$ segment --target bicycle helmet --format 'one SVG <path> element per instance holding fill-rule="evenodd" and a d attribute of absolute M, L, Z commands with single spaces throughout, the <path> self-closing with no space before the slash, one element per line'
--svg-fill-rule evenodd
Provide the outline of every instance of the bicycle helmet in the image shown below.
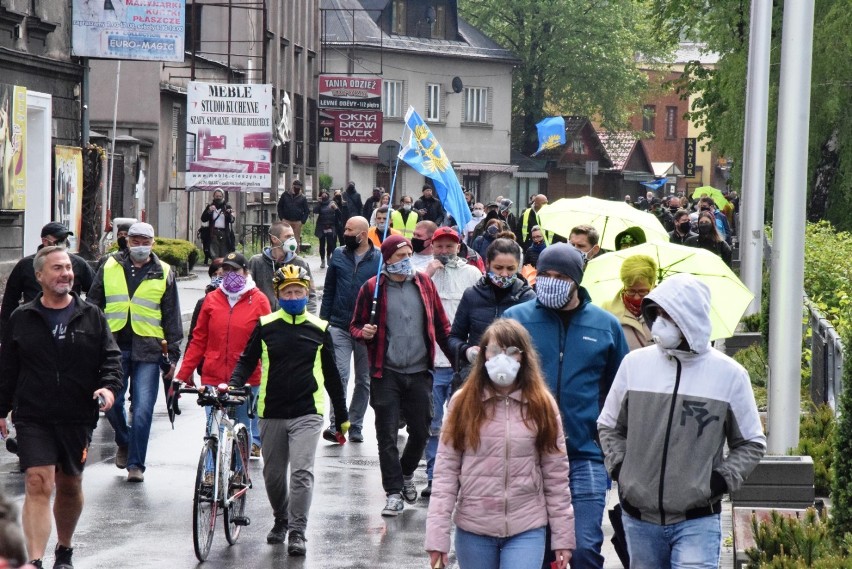
<path fill-rule="evenodd" d="M 294 265 L 287 265 L 278 269 L 273 276 L 273 286 L 276 292 L 282 288 L 290 284 L 299 284 L 306 288 L 310 288 L 311 278 L 306 269 L 302 267 Z"/>

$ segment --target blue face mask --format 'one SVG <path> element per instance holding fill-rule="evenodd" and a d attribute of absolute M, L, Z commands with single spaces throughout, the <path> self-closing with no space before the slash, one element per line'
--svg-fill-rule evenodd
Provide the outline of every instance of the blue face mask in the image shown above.
<path fill-rule="evenodd" d="M 287 313 L 294 316 L 304 313 L 308 302 L 308 297 L 306 296 L 299 299 L 279 299 L 279 306 Z"/>
<path fill-rule="evenodd" d="M 389 274 L 412 275 L 414 272 L 412 264 L 410 258 L 406 258 L 395 263 L 386 265 L 386 269 Z"/>

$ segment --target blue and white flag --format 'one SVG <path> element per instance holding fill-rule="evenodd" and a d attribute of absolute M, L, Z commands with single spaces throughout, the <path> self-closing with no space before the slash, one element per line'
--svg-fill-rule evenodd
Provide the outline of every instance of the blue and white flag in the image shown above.
<path fill-rule="evenodd" d="M 641 182 L 641 184 L 653 190 L 657 190 L 664 186 L 667 181 L 667 177 L 656 179 L 652 181 Z"/>
<path fill-rule="evenodd" d="M 438 196 L 444 208 L 454 219 L 459 228 L 463 229 L 472 217 L 459 182 L 448 158 L 429 128 L 418 114 L 413 107 L 409 107 L 404 120 L 411 131 L 409 142 L 399 153 L 399 158 L 405 162 L 419 173 L 433 180 Z"/>
<path fill-rule="evenodd" d="M 539 148 L 533 155 L 534 156 L 545 150 L 551 149 L 566 144 L 566 135 L 564 118 L 560 116 L 546 118 L 539 122 L 536 126 L 538 134 Z"/>

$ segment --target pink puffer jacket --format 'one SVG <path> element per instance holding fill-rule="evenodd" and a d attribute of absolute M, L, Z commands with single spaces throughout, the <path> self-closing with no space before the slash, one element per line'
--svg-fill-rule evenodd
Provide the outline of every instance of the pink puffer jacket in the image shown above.
<path fill-rule="evenodd" d="M 482 403 L 493 410 L 481 429 L 479 449 L 460 452 L 441 440 L 438 449 L 428 514 L 425 547 L 427 551 L 449 552 L 450 546 L 451 516 L 455 508 L 454 522 L 460 528 L 476 534 L 497 537 L 507 537 L 550 524 L 552 532 L 552 549 L 575 549 L 574 516 L 569 487 L 569 468 L 561 419 L 557 418 L 559 453 L 542 455 L 535 448 L 535 431 L 524 424 L 522 414 L 526 406 L 519 390 L 506 397 L 486 391 Z M 558 407 L 551 397 L 553 413 L 558 417 Z M 455 398 L 450 402 L 448 414 L 453 412 Z"/>

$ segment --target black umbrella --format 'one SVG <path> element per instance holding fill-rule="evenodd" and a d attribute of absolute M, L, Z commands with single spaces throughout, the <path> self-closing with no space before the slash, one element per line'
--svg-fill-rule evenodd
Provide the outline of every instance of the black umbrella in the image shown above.
<path fill-rule="evenodd" d="M 608 511 L 608 516 L 614 531 L 611 541 L 622 565 L 626 568 L 630 566 L 629 555 L 627 545 L 625 532 L 622 520 L 622 509 L 620 504 L 616 504 L 613 508 Z"/>
<path fill-rule="evenodd" d="M 163 376 L 162 378 L 167 408 L 169 419 L 173 429 L 175 416 L 180 413 L 178 402 L 179 396 L 179 382 L 165 378 L 171 369 L 171 363 L 169 359 L 168 348 L 168 342 L 165 340 L 161 340 L 161 359 L 159 363 Z"/>

